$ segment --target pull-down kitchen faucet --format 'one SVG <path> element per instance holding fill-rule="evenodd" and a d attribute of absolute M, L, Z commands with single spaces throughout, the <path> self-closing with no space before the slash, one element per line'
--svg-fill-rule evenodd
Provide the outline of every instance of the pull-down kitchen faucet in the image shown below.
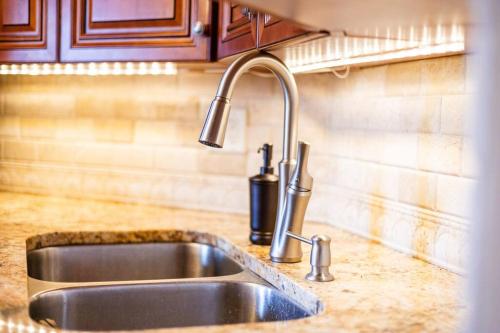
<path fill-rule="evenodd" d="M 222 148 L 230 110 L 230 101 L 232 97 L 235 84 L 244 72 L 252 68 L 257 67 L 264 67 L 271 71 L 279 81 L 284 93 L 284 122 L 282 159 L 279 163 L 279 186 L 278 217 L 283 210 L 286 187 L 292 169 L 296 162 L 297 137 L 298 125 L 298 93 L 296 83 L 293 75 L 282 61 L 270 54 L 262 52 L 255 52 L 241 57 L 232 63 L 225 72 L 219 84 L 216 96 L 211 105 L 202 131 L 199 140 L 200 143 L 213 147 Z"/>
<path fill-rule="evenodd" d="M 230 110 L 230 101 L 232 97 L 235 84 L 244 72 L 255 67 L 263 67 L 271 71 L 279 81 L 284 94 L 284 113 L 283 152 L 282 159 L 279 163 L 279 187 L 277 219 L 270 252 L 271 260 L 277 262 L 300 262 L 302 255 L 300 244 L 301 239 L 297 234 L 301 234 L 303 219 L 308 200 L 296 205 L 294 200 L 286 206 L 285 204 L 291 172 L 296 164 L 297 151 L 298 111 L 298 93 L 296 83 L 293 75 L 284 63 L 278 58 L 268 53 L 262 52 L 255 52 L 241 57 L 236 60 L 227 68 L 220 82 L 215 99 L 211 103 L 199 140 L 200 143 L 213 147 L 222 148 Z M 308 155 L 309 145 L 305 143 L 300 144 Z M 327 255 L 329 263 L 329 251 L 318 251 L 319 255 Z M 307 174 L 311 188 L 307 189 L 310 193 L 312 186 L 312 178 Z M 304 189 L 300 188 L 294 188 L 301 196 Z M 307 154 L 304 160 L 307 164 Z M 326 260 L 322 260 L 323 265 Z"/>

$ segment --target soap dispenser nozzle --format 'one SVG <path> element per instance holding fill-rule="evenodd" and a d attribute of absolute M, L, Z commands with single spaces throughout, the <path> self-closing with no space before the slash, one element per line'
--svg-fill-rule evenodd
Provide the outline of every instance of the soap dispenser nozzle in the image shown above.
<path fill-rule="evenodd" d="M 267 174 L 271 174 L 274 172 L 274 168 L 271 165 L 272 157 L 273 145 L 269 143 L 264 143 L 262 147 L 259 147 L 258 152 L 257 150 L 258 153 L 263 152 L 263 165 L 260 169 L 260 174 L 262 175 Z"/>

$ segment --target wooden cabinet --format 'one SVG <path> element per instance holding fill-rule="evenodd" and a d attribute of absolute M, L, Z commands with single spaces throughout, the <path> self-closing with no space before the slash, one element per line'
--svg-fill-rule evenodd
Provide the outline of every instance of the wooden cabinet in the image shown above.
<path fill-rule="evenodd" d="M 217 51 L 217 58 L 223 58 L 238 53 L 250 50 L 256 48 L 257 42 L 257 24 L 258 14 L 240 5 L 234 4 L 229 1 L 220 1 L 219 4 L 218 36 Z"/>
<path fill-rule="evenodd" d="M 263 13 L 259 13 L 240 5 L 235 4 L 228 0 L 219 0 L 218 19 L 219 23 L 218 28 L 218 47 L 217 58 L 219 59 L 254 49 L 268 47 L 275 44 L 310 33 L 310 32 L 288 21 Z"/>
<path fill-rule="evenodd" d="M 27 62 L 52 62 L 57 60 L 57 50 L 58 4 L 58 0 L 0 0 L 0 62 L 4 63 Z"/>
<path fill-rule="evenodd" d="M 210 36 L 205 32 L 203 27 L 207 27 L 211 20 L 211 4 L 209 0 L 61 0 L 61 62 L 88 61 L 169 61 L 182 60 L 186 61 L 203 60 L 210 60 Z"/>
<path fill-rule="evenodd" d="M 288 21 L 275 17 L 271 16 L 270 14 L 260 13 L 259 16 L 259 40 L 258 47 L 260 48 L 268 46 L 304 35 L 310 32 Z"/>
<path fill-rule="evenodd" d="M 287 21 L 265 14 L 256 12 L 227 0 L 216 2 L 212 0 L 0 0 L 0 63 L 120 61 L 209 61 L 215 58 L 215 49 L 211 50 L 211 46 L 217 47 L 217 59 L 259 48 L 265 48 L 310 32 Z M 217 12 L 212 14 L 212 7 L 217 8 Z"/>

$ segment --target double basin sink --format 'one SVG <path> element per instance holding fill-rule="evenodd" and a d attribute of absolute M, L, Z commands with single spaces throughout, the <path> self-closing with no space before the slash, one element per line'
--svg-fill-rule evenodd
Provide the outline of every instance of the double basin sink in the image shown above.
<path fill-rule="evenodd" d="M 70 330 L 131 330 L 275 321 L 281 321 L 302 318 L 312 315 L 309 311 L 229 257 L 220 249 L 210 244 L 192 243 L 156 243 L 97 245 L 79 245 L 48 247 L 30 251 L 27 256 L 29 284 L 37 286 L 30 299 L 29 314 L 32 319 L 43 325 Z"/>

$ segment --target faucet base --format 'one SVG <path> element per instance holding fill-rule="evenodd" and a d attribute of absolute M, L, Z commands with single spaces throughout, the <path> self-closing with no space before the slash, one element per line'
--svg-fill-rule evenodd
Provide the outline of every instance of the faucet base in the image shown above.
<path fill-rule="evenodd" d="M 328 266 L 322 267 L 316 267 L 312 266 L 311 268 L 311 272 L 306 275 L 306 279 L 310 281 L 321 282 L 329 282 L 334 280 L 334 276 L 329 272 L 329 268 Z"/>
<path fill-rule="evenodd" d="M 272 256 L 270 257 L 272 262 L 281 263 L 296 263 L 301 262 L 302 258 L 300 257 L 292 258 L 288 258 L 274 257 Z"/>

